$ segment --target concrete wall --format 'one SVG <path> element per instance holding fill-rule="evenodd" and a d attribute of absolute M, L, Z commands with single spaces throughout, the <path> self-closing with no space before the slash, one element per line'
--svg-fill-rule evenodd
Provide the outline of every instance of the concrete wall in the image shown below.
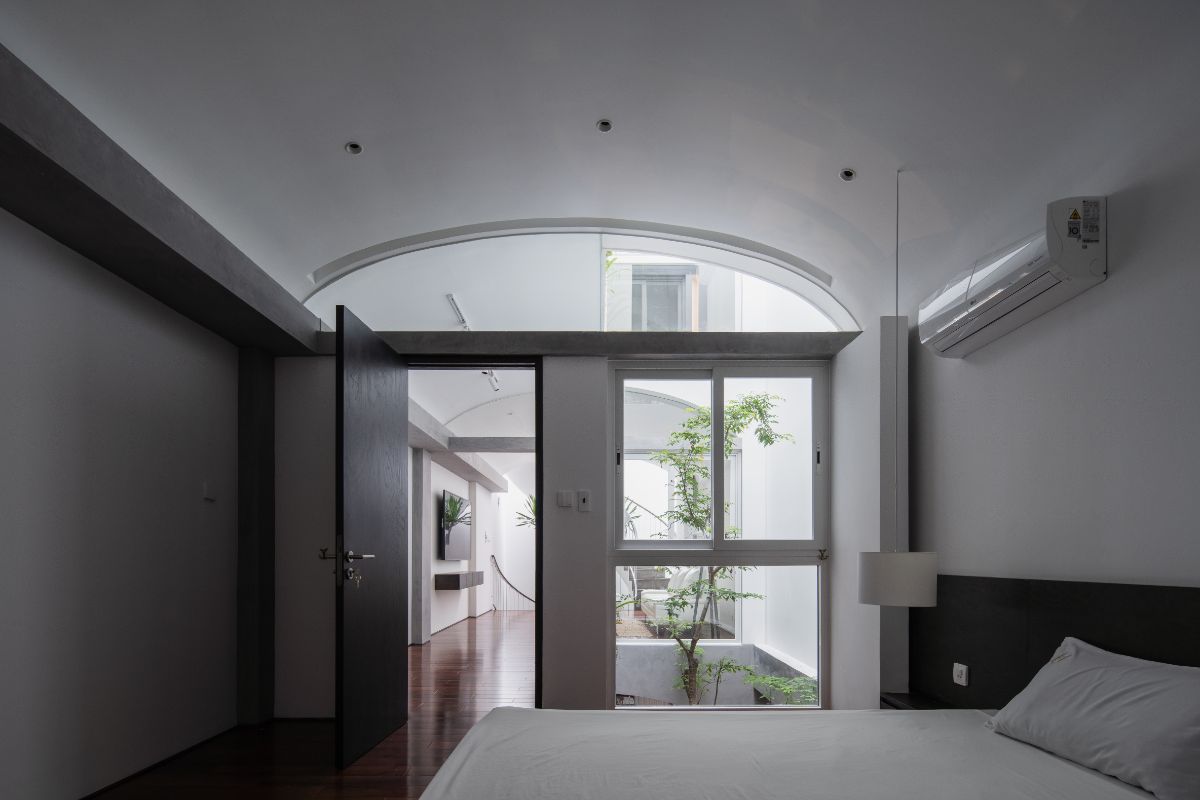
<path fill-rule="evenodd" d="M 678 646 L 674 642 L 628 639 L 619 641 L 616 648 L 615 693 L 637 696 L 678 706 L 689 706 L 685 691 L 674 687 L 681 671 L 679 664 L 681 657 Z M 729 658 L 742 665 L 757 667 L 756 650 L 754 644 L 709 642 L 703 646 L 705 662 L 714 663 L 723 658 Z M 716 692 L 717 705 L 754 705 L 753 689 L 745 683 L 742 673 L 732 673 L 724 676 Z M 714 687 L 709 686 L 704 695 L 705 705 L 714 704 Z"/>
<path fill-rule="evenodd" d="M 334 552 L 336 531 L 335 507 L 335 359 L 327 358 L 281 358 L 276 360 L 276 493 L 275 714 L 279 717 L 333 717 L 335 708 L 335 592 L 334 561 L 321 561 L 316 557 L 323 546 Z"/>
<path fill-rule="evenodd" d="M 0 257 L 2 261 L 0 378 L 0 507 L 3 511 L 4 549 L 0 595 L 0 795 L 17 798 L 73 798 L 89 793 L 233 726 L 236 721 L 237 355 L 235 348 L 7 214 L 0 211 Z"/>
<path fill-rule="evenodd" d="M 1200 266 L 1193 236 L 1194 220 L 1200 213 L 1200 148 L 1192 132 L 1179 131 L 1175 142 L 1147 149 L 1140 161 L 1123 152 L 1121 174 L 1098 175 L 1079 191 L 1108 192 L 1110 279 L 962 360 L 943 360 L 913 344 L 913 536 L 920 549 L 937 549 L 942 573 L 954 574 L 1199 586 L 1200 582 L 1200 537 L 1196 533 L 1196 489 L 1200 468 L 1200 432 L 1196 399 L 1200 394 Z M 912 294 L 935 287 L 935 276 L 913 276 Z"/>

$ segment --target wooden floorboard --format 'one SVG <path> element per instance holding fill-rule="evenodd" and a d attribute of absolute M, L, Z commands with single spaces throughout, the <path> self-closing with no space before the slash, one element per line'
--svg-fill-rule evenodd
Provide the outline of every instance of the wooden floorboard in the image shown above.
<path fill-rule="evenodd" d="M 352 766 L 340 772 L 333 769 L 333 720 L 301 721 L 278 720 L 264 725 L 234 729 L 96 796 L 108 800 L 228 798 L 417 798 L 467 731 L 492 708 L 503 705 L 533 706 L 534 695 L 534 612 L 493 612 L 480 618 L 464 621 L 436 634 L 428 645 L 409 648 L 410 678 L 410 721 Z"/>

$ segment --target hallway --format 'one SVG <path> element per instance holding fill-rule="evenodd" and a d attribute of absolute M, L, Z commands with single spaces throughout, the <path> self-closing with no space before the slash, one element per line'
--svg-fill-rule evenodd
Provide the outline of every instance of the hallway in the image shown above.
<path fill-rule="evenodd" d="M 494 707 L 504 705 L 533 706 L 534 696 L 534 612 L 494 612 L 456 624 L 435 634 L 427 645 L 410 647 L 410 721 L 348 769 L 338 774 L 333 768 L 333 720 L 278 720 L 267 725 L 240 728 L 224 733 L 95 797 L 110 800 L 229 798 L 417 798 L 467 731 Z"/>

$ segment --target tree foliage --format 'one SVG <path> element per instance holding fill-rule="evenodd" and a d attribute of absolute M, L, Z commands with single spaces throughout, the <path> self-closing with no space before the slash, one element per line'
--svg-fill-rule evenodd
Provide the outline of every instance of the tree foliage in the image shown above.
<path fill-rule="evenodd" d="M 704 660 L 700 640 L 717 636 L 716 609 L 719 602 L 763 598 L 759 594 L 738 591 L 722 584 L 737 570 L 750 569 L 745 567 L 701 566 L 699 577 L 686 585 L 670 588 L 664 604 L 667 616 L 664 633 L 675 641 L 678 648 L 680 673 L 675 687 L 683 691 L 692 705 L 701 704 L 711 686 L 715 705 L 722 678 L 731 673 L 747 673 L 747 680 L 756 676 L 751 668 L 725 657 L 713 662 Z M 691 408 L 679 428 L 669 434 L 667 447 L 652 454 L 651 459 L 674 476 L 671 492 L 673 503 L 664 516 L 667 521 L 684 525 L 697 535 L 712 535 L 711 455 L 712 451 L 712 411 L 706 407 Z M 792 435 L 778 431 L 773 405 L 782 398 L 766 393 L 754 393 L 740 396 L 725 406 L 723 416 L 723 455 L 726 460 L 732 456 L 737 438 L 748 431 L 765 447 L 793 439 Z"/>
<path fill-rule="evenodd" d="M 711 536 L 712 528 L 711 463 L 712 445 L 712 413 L 709 407 L 691 408 L 678 429 L 669 434 L 667 447 L 652 454 L 650 459 L 674 476 L 672 491 L 673 504 L 664 516 L 669 522 L 682 524 L 696 533 Z M 756 440 L 765 447 L 784 441 L 794 441 L 793 435 L 776 430 L 778 420 L 774 413 L 774 404 L 783 398 L 767 393 L 750 393 L 739 397 L 725 406 L 723 417 L 723 455 L 726 460 L 733 454 L 737 437 L 750 429 Z"/>
<path fill-rule="evenodd" d="M 526 497 L 525 510 L 519 510 L 515 512 L 516 520 L 516 526 L 536 527 L 536 497 L 532 495 Z"/>
<path fill-rule="evenodd" d="M 745 678 L 746 683 L 759 689 L 762 694 L 774 703 L 779 699 L 784 704 L 812 705 L 818 703 L 818 686 L 813 678 L 803 675 L 787 678 L 779 676 L 758 674 L 751 671 Z"/>

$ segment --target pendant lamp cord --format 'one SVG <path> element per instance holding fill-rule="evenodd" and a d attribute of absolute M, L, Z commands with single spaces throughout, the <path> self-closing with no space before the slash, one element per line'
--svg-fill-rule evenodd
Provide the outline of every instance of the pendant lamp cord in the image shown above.
<path fill-rule="evenodd" d="M 893 552 L 898 552 L 898 542 L 900 522 L 899 487 L 900 410 L 900 366 L 899 362 L 901 334 L 899 320 L 899 281 L 900 271 L 899 258 L 900 236 L 899 228 L 900 220 L 900 167 L 896 170 L 895 187 L 895 212 L 894 231 L 895 237 L 894 260 L 894 307 L 893 334 L 895 338 L 894 368 L 895 372 L 894 419 L 894 472 L 893 477 L 894 497 Z"/>

